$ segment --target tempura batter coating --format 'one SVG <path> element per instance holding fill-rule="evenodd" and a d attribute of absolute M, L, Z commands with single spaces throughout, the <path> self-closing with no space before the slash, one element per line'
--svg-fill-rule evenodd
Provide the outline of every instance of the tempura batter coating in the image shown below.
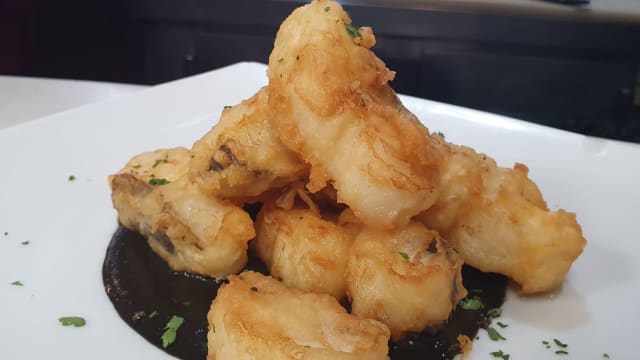
<path fill-rule="evenodd" d="M 353 234 L 344 225 L 340 225 L 335 221 L 324 219 L 315 211 L 305 208 L 296 208 L 289 210 L 284 210 L 272 205 L 265 205 L 260 211 L 255 225 L 257 234 L 255 242 L 257 254 L 269 268 L 271 275 L 281 280 L 284 284 L 304 291 L 329 294 L 340 300 L 345 295 L 346 289 L 344 274 L 349 256 L 349 252 L 353 241 Z"/>
<path fill-rule="evenodd" d="M 377 321 L 368 319 L 360 319 L 347 313 L 332 296 L 326 295 L 307 293 L 287 287 L 273 278 L 264 276 L 258 273 L 248 271 L 236 276 L 229 276 L 230 283 L 220 288 L 208 314 L 209 327 L 208 338 L 208 360 L 278 360 L 303 359 L 307 360 L 322 359 L 346 360 L 351 359 L 369 360 L 387 359 L 389 332 L 385 325 Z"/>
<path fill-rule="evenodd" d="M 356 238 L 352 248 L 347 270 L 347 279 L 348 295 L 351 300 L 352 314 L 362 317 L 380 320 L 390 328 L 392 340 L 399 340 L 408 332 L 419 332 L 428 327 L 440 325 L 446 321 L 459 300 L 465 297 L 467 292 L 462 285 L 461 276 L 462 258 L 434 231 L 429 230 L 419 222 L 412 221 L 405 228 L 385 231 L 368 228 L 363 229 Z"/>
<path fill-rule="evenodd" d="M 287 149 L 278 139 L 268 122 L 270 116 L 268 106 L 268 88 L 265 87 L 249 99 L 236 106 L 224 109 L 219 121 L 212 129 L 193 145 L 193 159 L 190 165 L 190 176 L 206 193 L 225 198 L 244 198 L 257 196 L 270 189 L 284 186 L 306 175 L 308 168 L 298 155 Z"/>
<path fill-rule="evenodd" d="M 147 237 L 150 247 L 170 265 L 172 269 L 223 278 L 242 269 L 247 261 L 247 242 L 255 236 L 252 221 L 247 213 L 235 205 L 203 194 L 197 186 L 187 181 L 186 174 L 190 157 L 189 150 L 181 148 L 144 153 L 132 158 L 120 172 L 110 177 L 113 204 L 118 211 L 119 220 L 123 226 L 136 230 Z"/>
<path fill-rule="evenodd" d="M 562 283 L 571 265 L 581 253 L 586 243 L 575 215 L 562 210 L 550 212 L 537 187 L 528 177 L 528 167 L 517 163 L 513 169 L 499 168 L 494 160 L 483 154 L 478 154 L 470 148 L 448 144 L 440 139 L 434 139 L 440 142 L 443 154 L 440 172 L 439 198 L 435 205 L 418 217 L 427 227 L 437 230 L 460 252 L 466 263 L 486 272 L 497 272 L 508 276 L 521 285 L 522 293 L 529 294 L 551 290 Z"/>
<path fill-rule="evenodd" d="M 337 189 L 338 201 L 348 205 L 359 219 L 369 226 L 387 229 L 406 225 L 411 217 L 430 207 L 438 196 L 433 187 L 438 161 L 433 156 L 432 143 L 427 135 L 428 131 L 414 116 L 404 108 L 388 83 L 395 75 L 368 49 L 376 43 L 370 28 L 361 28 L 358 32 L 351 24 L 351 20 L 339 4 L 331 1 L 318 0 L 297 9 L 282 23 L 269 59 L 269 104 L 273 113 L 271 122 L 285 145 L 302 156 L 311 166 L 309 190 L 315 193 L 329 182 Z"/>

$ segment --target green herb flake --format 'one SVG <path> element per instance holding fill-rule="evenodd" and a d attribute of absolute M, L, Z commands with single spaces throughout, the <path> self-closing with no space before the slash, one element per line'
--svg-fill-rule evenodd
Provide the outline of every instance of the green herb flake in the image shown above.
<path fill-rule="evenodd" d="M 399 252 L 399 255 L 405 260 L 409 260 L 409 258 L 410 258 L 408 254 L 404 252 Z"/>
<path fill-rule="evenodd" d="M 233 106 L 226 105 L 222 108 L 227 109 L 231 109 L 232 107 Z M 281 58 L 280 60 L 282 60 Z"/>
<path fill-rule="evenodd" d="M 77 316 L 71 316 L 67 317 L 62 317 L 57 320 L 64 326 L 82 327 L 86 324 L 86 320 L 84 318 Z"/>
<path fill-rule="evenodd" d="M 151 319 L 157 316 L 158 315 L 158 311 L 156 310 L 155 310 L 150 314 L 149 314 L 148 318 Z"/>
<path fill-rule="evenodd" d="M 505 353 L 501 350 L 498 351 L 489 353 L 492 355 L 492 356 L 501 358 L 504 360 L 509 360 L 510 355 Z"/>
<path fill-rule="evenodd" d="M 149 184 L 155 186 L 161 185 L 165 185 L 170 183 L 171 182 L 163 178 L 153 178 L 149 180 Z"/>
<path fill-rule="evenodd" d="M 326 6 L 324 9 L 325 12 L 329 12 L 331 9 L 331 7 L 330 6 Z"/>
<path fill-rule="evenodd" d="M 503 323 L 498 321 L 497 324 L 499 327 L 504 328 L 508 327 L 509 325 Z"/>
<path fill-rule="evenodd" d="M 135 164 L 137 165 L 133 165 L 132 168 L 137 169 L 138 169 L 143 165 L 139 164 Z"/>
<path fill-rule="evenodd" d="M 542 341 L 542 344 L 547 345 L 549 345 L 549 342 L 547 341 Z"/>
<path fill-rule="evenodd" d="M 176 315 L 173 315 L 166 325 L 164 329 L 165 331 L 161 337 L 162 340 L 163 348 L 166 348 L 174 342 L 176 338 L 177 332 L 180 327 L 184 322 L 184 318 Z"/>
<path fill-rule="evenodd" d="M 502 313 L 502 309 L 500 308 L 492 308 L 487 311 L 486 315 L 491 318 L 495 318 L 500 317 Z"/>
<path fill-rule="evenodd" d="M 568 347 L 568 345 L 564 343 L 563 343 L 559 340 L 557 339 L 553 339 L 554 343 L 558 346 L 562 348 L 564 348 Z"/>
<path fill-rule="evenodd" d="M 27 245 L 31 242 L 29 241 L 24 241 L 22 242 L 21 243 L 21 244 L 26 246 Z"/>
<path fill-rule="evenodd" d="M 24 286 L 24 284 L 20 281 L 15 281 L 11 283 L 11 285 L 18 286 Z"/>
<path fill-rule="evenodd" d="M 165 157 L 161 159 L 157 159 L 154 163 L 152 167 L 153 168 L 154 168 L 164 163 L 168 163 L 168 154 L 165 154 Z"/>
<path fill-rule="evenodd" d="M 439 136 L 443 139 L 445 139 L 445 137 L 444 133 L 443 133 L 439 131 L 435 133 L 435 134 Z"/>
<path fill-rule="evenodd" d="M 558 350 L 554 352 L 556 353 L 554 354 L 561 355 L 568 355 L 569 353 L 567 351 L 563 350 Z"/>
<path fill-rule="evenodd" d="M 467 297 L 461 300 L 458 304 L 458 306 L 465 310 L 479 310 L 483 308 L 484 306 L 481 299 L 477 296 L 472 296 L 474 297 Z"/>
<path fill-rule="evenodd" d="M 603 358 L 609 359 L 610 357 L 608 353 L 603 353 Z"/>
<path fill-rule="evenodd" d="M 73 175 L 71 175 L 68 177 L 68 181 L 72 181 L 76 180 L 76 177 Z"/>
<path fill-rule="evenodd" d="M 362 37 L 357 28 L 356 28 L 351 24 L 345 22 L 344 24 L 347 32 L 350 36 L 354 38 L 358 37 L 362 38 Z"/>
<path fill-rule="evenodd" d="M 281 58 L 277 60 L 280 64 L 281 63 L 283 62 L 283 58 Z"/>
<path fill-rule="evenodd" d="M 494 341 L 505 340 L 506 340 L 496 329 L 492 327 L 488 327 L 487 329 L 487 333 L 488 333 L 490 339 Z"/>

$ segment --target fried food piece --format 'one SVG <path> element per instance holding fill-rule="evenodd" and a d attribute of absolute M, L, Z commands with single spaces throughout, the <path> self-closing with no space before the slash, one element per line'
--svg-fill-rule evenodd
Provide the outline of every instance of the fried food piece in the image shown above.
<path fill-rule="evenodd" d="M 441 195 L 435 205 L 417 217 L 427 226 L 436 230 L 450 242 L 464 258 L 464 262 L 486 272 L 497 272 L 508 276 L 520 284 L 522 293 L 529 294 L 551 290 L 561 284 L 573 263 L 581 253 L 586 243 L 575 215 L 562 210 L 550 211 L 536 185 L 528 177 L 528 167 L 518 163 L 511 169 L 498 167 L 494 160 L 467 147 L 451 145 L 434 135 L 444 154 L 441 165 L 439 190 Z"/>
<path fill-rule="evenodd" d="M 402 339 L 407 332 L 419 332 L 428 327 L 437 326 L 446 322 L 450 314 L 459 300 L 465 297 L 467 292 L 463 287 L 461 274 L 462 258 L 434 231 L 428 229 L 419 222 L 413 221 L 403 228 L 385 231 L 368 228 L 364 228 L 355 239 L 347 268 L 347 293 L 352 305 L 352 314 L 365 318 L 377 319 L 386 324 L 391 330 L 391 337 L 394 341 Z"/>
<path fill-rule="evenodd" d="M 269 124 L 268 88 L 264 87 L 251 98 L 233 107 L 224 109 L 219 122 L 212 129 L 193 145 L 193 157 L 189 171 L 191 179 L 199 185 L 206 193 L 225 198 L 244 198 L 257 196 L 270 189 L 284 186 L 305 176 L 308 171 L 308 167 L 297 154 L 287 149 L 279 140 Z"/>
<path fill-rule="evenodd" d="M 375 44 L 375 38 L 370 28 L 354 29 L 349 17 L 339 4 L 331 1 L 318 0 L 297 9 L 282 23 L 269 59 L 269 102 L 273 115 L 270 122 L 277 131 L 281 141 L 311 165 L 309 191 L 316 192 L 330 182 L 337 191 L 338 201 L 349 206 L 357 217 L 368 226 L 386 229 L 407 225 L 411 217 L 430 207 L 435 202 L 437 195 L 434 186 L 438 160 L 434 158 L 433 143 L 427 135 L 428 131 L 413 115 L 405 109 L 388 83 L 395 75 L 368 49 Z"/>
<path fill-rule="evenodd" d="M 257 235 L 255 240 L 256 250 L 258 255 L 268 267 L 272 276 L 281 280 L 284 284 L 304 291 L 329 294 L 339 300 L 345 296 L 346 287 L 344 274 L 354 236 L 347 228 L 348 224 L 341 225 L 336 222 L 321 217 L 319 213 L 311 209 L 303 208 L 294 208 L 290 210 L 284 210 L 272 204 L 268 204 L 263 207 L 258 215 L 255 226 Z"/>
<path fill-rule="evenodd" d="M 122 171 L 109 177 L 114 207 L 118 210 L 119 222 L 125 227 L 136 230 L 147 237 L 150 247 L 176 271 L 186 271 L 221 278 L 241 270 L 247 262 L 247 242 L 255 236 L 252 220 L 246 212 L 229 202 L 206 196 L 196 185 L 189 182 L 186 175 L 191 152 L 183 147 L 140 154 L 131 159 Z"/>
<path fill-rule="evenodd" d="M 308 293 L 288 288 L 276 280 L 251 271 L 246 271 L 239 275 L 229 277 L 230 283 L 220 288 L 208 314 L 209 327 L 208 338 L 208 360 L 245 360 L 334 359 L 338 360 L 357 359 L 387 359 L 389 332 L 385 325 L 377 321 L 368 319 L 360 319 L 347 313 L 339 304 L 336 299 L 328 295 Z"/>

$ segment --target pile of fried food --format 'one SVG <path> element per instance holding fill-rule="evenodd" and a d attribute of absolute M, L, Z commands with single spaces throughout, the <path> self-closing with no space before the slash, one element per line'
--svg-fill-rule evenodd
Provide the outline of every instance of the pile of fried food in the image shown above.
<path fill-rule="evenodd" d="M 574 214 L 562 210 L 550 211 L 536 185 L 527 177 L 528 167 L 518 163 L 511 169 L 498 167 L 494 160 L 467 147 L 450 144 L 426 128 L 400 101 L 388 83 L 395 76 L 370 49 L 376 42 L 371 28 L 354 28 L 347 13 L 334 1 L 316 0 L 295 10 L 280 26 L 269 61 L 269 84 L 243 103 L 223 110 L 219 123 L 193 145 L 192 149 L 177 148 L 140 154 L 129 161 L 123 170 L 110 177 L 113 202 L 122 225 L 146 235 L 151 248 L 176 270 L 229 279 L 213 302 L 209 314 L 208 359 L 261 359 L 265 353 L 272 359 L 387 359 L 389 338 L 397 341 L 407 334 L 445 323 L 458 301 L 467 295 L 460 277 L 463 262 L 483 271 L 505 274 L 520 286 L 522 295 L 548 291 L 560 285 L 586 243 Z M 248 271 L 242 273 L 250 245 L 271 272 L 271 277 Z M 246 203 L 263 203 L 255 223 L 243 208 Z M 346 297 L 351 305 L 351 315 L 337 302 Z"/>

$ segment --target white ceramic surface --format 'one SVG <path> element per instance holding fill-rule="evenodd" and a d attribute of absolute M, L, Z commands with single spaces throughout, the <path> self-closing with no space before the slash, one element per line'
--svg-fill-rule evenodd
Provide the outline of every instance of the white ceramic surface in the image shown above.
<path fill-rule="evenodd" d="M 139 336 L 119 318 L 104 292 L 101 277 L 102 260 L 108 243 L 117 224 L 106 179 L 133 155 L 146 150 L 182 145 L 189 146 L 215 123 L 224 105 L 235 104 L 251 95 L 266 83 L 264 64 L 242 63 L 233 66 L 141 91 L 127 97 L 82 107 L 0 131 L 0 353 L 0 359 L 159 359 L 167 356 Z M 634 359 L 640 351 L 635 332 L 640 322 L 639 204 L 640 200 L 640 146 L 577 135 L 499 116 L 410 97 L 402 97 L 406 104 L 433 131 L 442 131 L 449 141 L 469 145 L 492 156 L 503 166 L 512 166 L 515 160 L 527 164 L 550 205 L 576 212 L 588 242 L 585 252 L 573 267 L 564 286 L 557 293 L 535 298 L 521 298 L 509 292 L 501 321 L 511 326 L 500 331 L 508 341 L 492 342 L 482 331 L 469 359 L 492 359 L 490 352 L 500 349 L 511 355 L 511 359 L 601 359 L 606 351 L 614 359 Z M 560 357 L 540 343 L 554 338 L 569 344 L 569 355 Z M 81 315 L 88 320 L 84 328 L 62 327 L 56 319 L 66 315 Z M 16 280 L 24 282 L 23 287 L 9 285 Z M 67 181 L 72 174 L 77 180 Z"/>

